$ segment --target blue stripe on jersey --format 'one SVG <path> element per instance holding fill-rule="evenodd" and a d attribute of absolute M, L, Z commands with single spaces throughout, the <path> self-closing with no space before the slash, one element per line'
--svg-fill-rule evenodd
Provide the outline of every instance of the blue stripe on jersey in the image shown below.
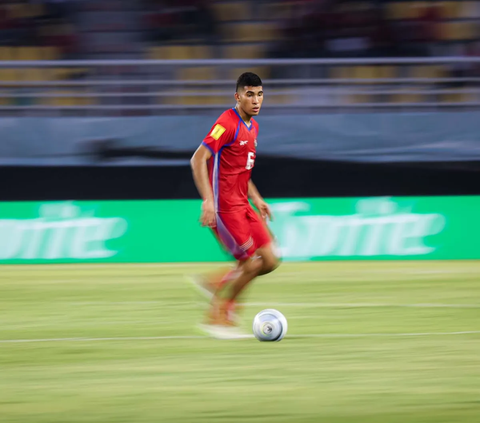
<path fill-rule="evenodd" d="M 233 108 L 234 112 L 236 113 L 240 120 L 245 125 L 249 131 L 253 128 L 253 123 L 251 122 L 249 127 L 242 118 L 240 114 L 238 112 L 236 108 Z"/>
<path fill-rule="evenodd" d="M 215 153 L 211 147 L 203 141 L 202 140 L 202 145 L 203 145 L 208 148 L 213 155 L 215 155 Z"/>

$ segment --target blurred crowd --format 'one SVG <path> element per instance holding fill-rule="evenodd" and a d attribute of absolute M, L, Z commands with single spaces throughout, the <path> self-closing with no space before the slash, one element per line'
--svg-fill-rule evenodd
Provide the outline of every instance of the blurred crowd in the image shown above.
<path fill-rule="evenodd" d="M 145 15 L 144 22 L 147 29 L 147 40 L 158 43 L 195 38 L 200 39 L 207 43 L 215 43 L 220 41 L 217 25 L 216 17 L 211 7 L 213 2 L 209 0 L 144 0 L 144 7 L 148 14 Z"/>
<path fill-rule="evenodd" d="M 262 55 L 269 57 L 347 57 L 434 56 L 447 54 L 478 55 L 479 48 L 478 37 L 468 34 L 465 38 L 452 36 L 456 41 L 453 46 L 446 47 L 443 25 L 448 17 L 443 9 L 445 3 L 461 3 L 455 2 L 396 0 L 248 0 L 242 1 L 182 0 L 1 0 L 0 5 L 0 46 L 56 46 L 64 58 L 76 58 L 80 53 L 79 48 L 86 33 L 77 27 L 78 14 L 83 10 L 102 10 L 109 7 L 113 10 L 133 11 L 129 19 L 138 21 L 137 30 L 143 35 L 130 37 L 140 50 L 156 45 L 194 42 L 211 45 L 227 45 L 232 42 L 241 44 L 242 40 L 231 39 L 234 32 L 229 25 L 243 22 L 253 24 L 252 31 L 262 32 L 262 25 L 275 25 L 275 37 L 255 40 L 256 44 L 262 44 Z M 247 12 L 224 19 L 218 15 L 218 5 L 228 6 L 234 4 Z M 400 18 L 391 16 L 391 3 L 403 8 L 415 7 L 415 13 Z M 476 25 L 478 35 L 478 20 L 472 20 L 464 25 Z M 123 37 L 115 51 L 122 51 Z"/>
<path fill-rule="evenodd" d="M 417 12 L 415 17 L 399 20 L 388 19 L 386 7 L 389 1 L 376 0 L 369 2 L 363 2 L 332 0 L 314 0 L 310 1 L 299 1 L 294 15 L 290 16 L 281 23 L 284 41 L 277 43 L 271 54 L 278 57 L 347 57 L 424 56 L 436 54 L 440 37 L 438 24 L 440 19 L 439 9 L 435 1 L 425 2 Z"/>
<path fill-rule="evenodd" d="M 75 30 L 75 16 L 77 4 L 76 0 L 21 0 L 11 1 L 3 0 L 0 4 L 0 45 L 13 47 L 26 46 L 52 46 L 57 48 L 60 56 L 65 58 L 74 57 L 77 50 L 78 35 Z"/>

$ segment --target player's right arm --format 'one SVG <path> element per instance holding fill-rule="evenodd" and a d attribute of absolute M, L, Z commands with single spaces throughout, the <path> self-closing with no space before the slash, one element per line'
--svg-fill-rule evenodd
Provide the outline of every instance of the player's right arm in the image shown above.
<path fill-rule="evenodd" d="M 202 225 L 207 226 L 214 227 L 216 222 L 214 199 L 213 192 L 209 181 L 207 161 L 212 157 L 212 153 L 206 146 L 202 144 L 198 148 L 191 159 L 191 164 L 194 181 L 198 191 L 203 200 L 202 208 L 201 221 Z"/>
<path fill-rule="evenodd" d="M 201 223 L 205 226 L 215 226 L 216 220 L 215 200 L 209 178 L 207 161 L 215 154 L 219 153 L 222 148 L 234 140 L 235 136 L 235 123 L 223 114 L 217 121 L 194 154 L 191 160 L 191 164 L 194 180 L 197 188 L 203 200 L 202 208 Z"/>

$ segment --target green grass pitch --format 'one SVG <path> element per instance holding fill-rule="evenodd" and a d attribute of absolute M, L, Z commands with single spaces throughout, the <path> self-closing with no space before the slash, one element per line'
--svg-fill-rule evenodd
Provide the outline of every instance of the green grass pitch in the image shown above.
<path fill-rule="evenodd" d="M 247 294 L 242 326 L 249 332 L 253 316 L 263 308 L 278 308 L 289 321 L 289 335 L 280 343 L 261 343 L 254 339 L 223 341 L 205 338 L 195 329 L 204 312 L 196 294 L 183 275 L 217 269 L 218 264 L 2 266 L 0 277 L 0 422 L 5 423 L 133 423 L 174 422 L 343 423 L 476 423 L 480 421 L 480 262 L 466 262 L 380 262 L 285 263 L 274 273 L 257 279 Z"/>

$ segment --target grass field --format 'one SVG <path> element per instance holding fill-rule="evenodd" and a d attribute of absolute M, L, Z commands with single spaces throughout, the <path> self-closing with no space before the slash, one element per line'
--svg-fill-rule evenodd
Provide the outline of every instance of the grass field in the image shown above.
<path fill-rule="evenodd" d="M 283 264 L 275 273 L 258 279 L 249 292 L 243 317 L 246 332 L 255 313 L 268 306 L 282 310 L 289 322 L 289 334 L 281 343 L 261 343 L 253 339 L 222 341 L 205 338 L 195 328 L 204 313 L 195 293 L 184 279 L 184 274 L 215 269 L 217 265 L 118 265 L 6 266 L 1 268 L 0 287 L 0 421 L 9 423 L 146 422 L 248 422 L 464 423 L 480 422 L 480 262 L 418 262 L 344 263 Z"/>

